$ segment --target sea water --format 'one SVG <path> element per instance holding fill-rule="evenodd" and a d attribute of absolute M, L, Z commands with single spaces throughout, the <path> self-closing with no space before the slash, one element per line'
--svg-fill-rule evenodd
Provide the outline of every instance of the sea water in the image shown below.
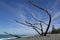
<path fill-rule="evenodd" d="M 8 38 L 12 38 L 14 36 L 6 35 L 0 35 L 0 40 L 7 39 Z"/>
<path fill-rule="evenodd" d="M 0 35 L 0 39 L 3 38 L 9 38 L 14 36 L 6 35 Z"/>
<path fill-rule="evenodd" d="M 10 35 L 0 35 L 0 40 L 9 39 L 14 38 L 16 38 Z M 28 35 L 18 35 L 21 37 L 26 37 Z"/>

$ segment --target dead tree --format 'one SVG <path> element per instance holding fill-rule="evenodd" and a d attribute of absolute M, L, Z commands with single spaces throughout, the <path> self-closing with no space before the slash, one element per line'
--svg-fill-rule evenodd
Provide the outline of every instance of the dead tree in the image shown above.
<path fill-rule="evenodd" d="M 31 1 L 31 0 L 28 1 L 28 2 L 39 9 L 43 10 L 45 12 L 47 12 L 45 13 L 49 16 L 49 20 L 46 31 L 45 31 L 44 35 L 45 37 L 49 29 L 51 22 L 51 14 L 45 9 L 37 5 L 32 2 Z"/>
<path fill-rule="evenodd" d="M 46 15 L 47 13 L 49 17 L 49 21 L 48 24 L 42 21 L 35 18 L 34 15 L 33 15 L 30 13 L 33 19 L 39 22 L 40 23 L 35 23 L 33 24 L 27 21 L 25 21 L 25 23 L 15 20 L 15 22 L 25 25 L 29 27 L 32 27 L 38 34 L 43 36 L 44 35 L 45 37 L 49 29 L 51 22 L 51 15 L 48 11 L 43 8 L 40 7 L 29 0 L 28 2 L 31 3 L 31 4 L 39 9 L 40 9 L 46 12 Z M 43 31 L 42 23 L 45 23 L 43 24 L 47 25 L 47 28 L 44 34 Z M 41 28 L 39 28 L 36 26 L 34 25 L 36 25 L 39 24 Z M 39 31 L 40 29 L 41 33 Z M 38 29 L 38 30 L 37 31 L 37 29 Z"/>
<path fill-rule="evenodd" d="M 40 23 L 41 30 L 41 34 L 43 37 L 43 32 L 42 23 Z"/>
<path fill-rule="evenodd" d="M 5 32 L 3 33 L 7 34 L 18 38 L 22 38 L 19 36 L 15 35 Z"/>
<path fill-rule="evenodd" d="M 28 26 L 28 27 L 32 27 L 38 34 L 41 35 L 40 32 L 37 29 L 42 30 L 39 28 L 35 26 L 32 23 L 29 23 L 29 22 L 25 21 L 25 23 L 19 22 L 19 21 L 15 20 L 18 23 Z M 27 23 L 27 24 L 24 24 Z M 37 28 L 37 29 L 36 29 Z"/>
<path fill-rule="evenodd" d="M 42 23 L 48 26 L 48 24 L 43 21 L 39 20 L 36 18 L 34 16 L 31 12 L 30 14 L 34 20 L 35 20 L 40 23 L 36 23 L 39 24 L 41 28 L 40 27 L 41 35 L 41 36 L 45 35 L 43 34 L 43 30 Z"/>
<path fill-rule="evenodd" d="M 40 20 L 39 20 L 36 18 L 34 16 L 31 12 L 30 14 L 34 20 L 39 21 L 37 22 L 43 23 L 46 25 L 48 25 L 48 24 Z M 38 24 L 40 23 L 36 23 Z"/>

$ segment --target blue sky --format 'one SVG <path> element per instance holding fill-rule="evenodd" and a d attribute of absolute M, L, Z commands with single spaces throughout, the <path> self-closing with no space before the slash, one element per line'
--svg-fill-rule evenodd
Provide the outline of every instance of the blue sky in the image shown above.
<path fill-rule="evenodd" d="M 15 34 L 36 34 L 36 33 L 32 28 L 19 24 L 14 21 L 15 19 L 21 21 L 22 22 L 26 20 L 33 23 L 36 22 L 31 16 L 30 13 L 32 13 L 37 19 L 47 22 L 48 21 L 48 17 L 47 14 L 44 14 L 46 13 L 42 11 L 33 6 L 26 0 L 0 0 L 0 34 L 4 34 L 4 32 L 7 32 Z M 31 1 L 42 7 L 48 10 L 52 16 L 52 21 L 51 25 L 53 25 L 54 24 L 56 28 L 60 28 L 60 0 L 33 0 Z M 44 27 L 43 26 L 44 30 L 46 29 L 45 25 L 43 25 Z M 50 28 L 51 30 L 51 27 Z"/>

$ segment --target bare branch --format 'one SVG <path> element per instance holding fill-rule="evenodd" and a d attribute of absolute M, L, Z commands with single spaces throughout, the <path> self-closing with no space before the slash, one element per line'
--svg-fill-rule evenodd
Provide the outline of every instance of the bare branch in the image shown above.
<path fill-rule="evenodd" d="M 38 25 L 40 23 L 35 23 L 32 25 Z"/>
<path fill-rule="evenodd" d="M 49 25 L 44 22 L 37 19 L 30 13 L 30 14 L 32 17 L 34 19 L 39 22 L 41 22 L 45 24 L 45 25 Z"/>
<path fill-rule="evenodd" d="M 33 24 L 26 21 L 25 20 L 26 23 L 32 25 L 36 25 L 40 23 L 35 23 Z"/>
<path fill-rule="evenodd" d="M 41 31 L 42 37 L 43 35 L 43 31 L 42 24 L 40 22 Z"/>
<path fill-rule="evenodd" d="M 38 34 L 41 35 L 39 31 L 34 27 L 33 26 L 34 25 L 30 23 L 26 21 L 25 20 L 26 23 L 31 25 L 33 28 L 33 30 L 34 28 L 36 32 L 37 31 Z M 40 28 L 40 30 L 41 30 L 41 29 Z"/>
<path fill-rule="evenodd" d="M 37 31 L 38 34 L 41 35 L 39 31 L 35 28 L 33 27 L 34 30 Z"/>
<path fill-rule="evenodd" d="M 34 6 L 44 11 L 50 16 L 51 16 L 48 11 L 41 7 L 40 7 L 32 2 L 30 1 L 32 0 L 29 0 L 29 4 L 30 3 Z"/>
<path fill-rule="evenodd" d="M 16 20 L 15 19 L 16 22 L 27 26 L 29 27 L 33 27 L 36 28 L 40 30 L 42 29 L 37 28 L 39 27 L 33 26 L 31 24 L 30 22 L 30 25 L 25 24 L 25 23 L 20 22 Z"/>
<path fill-rule="evenodd" d="M 39 29 L 40 30 L 38 27 L 34 26 L 30 23 L 29 22 L 25 22 L 31 25 L 27 25 L 27 24 L 15 20 L 18 23 L 28 26 L 28 27 L 32 27 L 40 35 L 41 35 L 40 32 L 37 29 Z M 37 29 L 36 28 L 37 28 Z"/>
<path fill-rule="evenodd" d="M 44 36 L 46 36 L 47 33 L 49 29 L 51 22 L 51 15 L 48 11 L 41 7 L 35 4 L 29 0 L 29 4 L 30 3 L 34 6 L 46 12 L 46 15 L 47 13 L 49 17 L 49 21 L 48 26 L 45 32 Z"/>
<path fill-rule="evenodd" d="M 15 35 L 5 32 L 3 33 L 7 34 L 18 38 L 22 38 L 19 36 Z"/>
<path fill-rule="evenodd" d="M 41 29 L 33 25 L 33 24 L 26 21 L 26 23 L 31 25 L 31 26 L 40 30 L 41 30 Z"/>
<path fill-rule="evenodd" d="M 30 23 L 26 21 L 25 21 L 27 24 L 32 25 L 32 23 Z"/>

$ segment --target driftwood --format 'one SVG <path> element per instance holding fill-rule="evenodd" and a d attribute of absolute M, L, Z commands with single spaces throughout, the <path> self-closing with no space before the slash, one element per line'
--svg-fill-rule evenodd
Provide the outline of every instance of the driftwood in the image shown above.
<path fill-rule="evenodd" d="M 5 32 L 3 33 L 7 34 L 18 38 L 22 38 L 19 36 L 15 35 Z"/>
<path fill-rule="evenodd" d="M 45 9 L 39 6 L 32 2 L 30 1 L 32 0 L 28 0 L 28 2 L 39 9 L 40 9 L 45 12 L 46 12 L 46 13 L 49 17 L 49 22 L 46 30 L 44 34 L 45 37 L 49 29 L 51 22 L 51 14 Z"/>
<path fill-rule="evenodd" d="M 31 26 L 31 22 L 30 25 L 24 23 L 19 21 L 15 20 L 15 22 L 25 25 L 29 27 L 33 27 L 38 29 L 41 30 L 41 29 L 35 26 Z M 27 23 L 26 20 L 25 22 Z M 32 25 L 33 25 L 33 24 L 32 23 Z"/>
<path fill-rule="evenodd" d="M 37 18 L 34 17 L 34 14 L 33 16 L 31 12 L 30 15 L 31 15 L 33 19 L 37 21 L 45 24 L 45 25 L 49 25 L 48 24 L 42 21 L 37 19 Z"/>
<path fill-rule="evenodd" d="M 42 22 L 44 21 L 38 20 L 38 19 L 34 17 L 35 16 L 30 13 L 33 19 L 37 21 L 38 22 L 40 23 L 35 23 L 33 24 L 27 21 L 24 21 L 24 23 L 20 21 L 15 20 L 15 22 L 25 25 L 29 27 L 32 27 L 39 35 L 46 36 L 47 33 L 50 27 L 51 21 L 51 15 L 48 11 L 41 7 L 37 5 L 32 2 L 30 1 L 32 0 L 28 0 L 28 2 L 39 9 L 40 9 L 45 12 L 46 12 L 46 13 L 49 17 L 49 22 L 48 23 Z M 43 34 L 43 30 L 42 23 L 48 26 L 47 27 L 47 28 L 45 32 Z M 40 26 L 40 28 L 39 28 L 35 25 L 39 24 Z M 38 31 L 39 29 L 41 32 L 41 33 Z M 38 30 L 37 31 L 37 29 L 38 29 Z"/>
<path fill-rule="evenodd" d="M 35 26 L 34 26 L 30 23 L 26 21 L 25 21 L 28 24 L 23 23 L 16 20 L 14 20 L 18 23 L 28 26 L 28 27 L 32 27 L 40 35 L 41 35 L 40 32 L 37 29 L 42 30 Z M 28 25 L 29 24 L 29 25 Z M 37 28 L 37 29 L 36 29 Z"/>
<path fill-rule="evenodd" d="M 42 23 L 40 23 L 41 30 L 41 34 L 43 37 L 43 32 Z"/>
<path fill-rule="evenodd" d="M 34 26 L 30 23 L 26 21 L 26 23 L 31 25 L 31 28 L 32 26 L 34 30 L 37 31 L 38 34 L 41 35 L 40 33 L 36 28 L 36 26 Z M 37 27 L 40 31 L 42 29 L 40 29 Z"/>

